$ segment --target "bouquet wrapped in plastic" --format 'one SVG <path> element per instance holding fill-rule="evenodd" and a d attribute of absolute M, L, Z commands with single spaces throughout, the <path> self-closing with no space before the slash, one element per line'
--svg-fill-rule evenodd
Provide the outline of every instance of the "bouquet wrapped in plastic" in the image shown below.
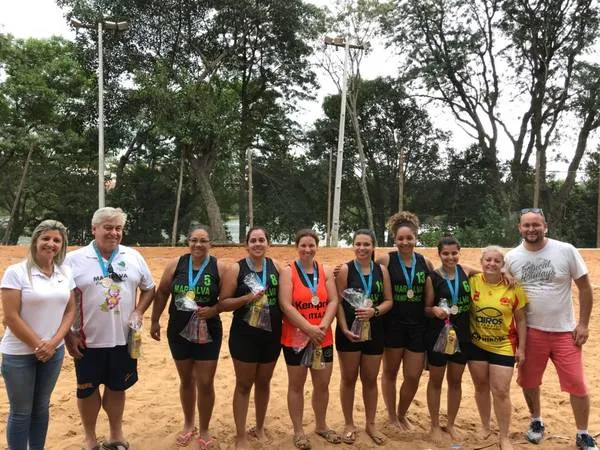
<path fill-rule="evenodd" d="M 445 319 L 445 324 L 441 331 L 439 336 L 433 348 L 434 352 L 449 354 L 447 355 L 452 355 L 460 351 L 460 349 L 455 329 L 454 328 L 449 319 Z"/>
<path fill-rule="evenodd" d="M 299 328 L 295 328 L 292 335 L 291 340 L 291 346 L 295 353 L 299 353 L 306 348 L 310 340 L 309 336 L 305 333 Z"/>
<path fill-rule="evenodd" d="M 128 338 L 127 342 L 129 355 L 133 359 L 137 359 L 141 356 L 142 334 L 141 330 L 142 328 L 142 317 L 135 310 L 130 316 L 128 321 L 129 329 Z"/>
<path fill-rule="evenodd" d="M 301 364 L 306 367 L 319 370 L 325 368 L 325 364 L 323 355 L 323 351 L 321 347 L 316 346 L 311 342 L 306 346 L 303 356 L 301 360 Z"/>
<path fill-rule="evenodd" d="M 348 303 L 356 309 L 359 308 L 367 308 L 372 306 L 372 302 L 368 296 L 363 291 L 350 288 L 343 291 L 342 296 Z M 360 337 L 359 341 L 366 341 L 371 339 L 371 329 L 369 320 L 364 321 L 357 318 L 355 318 L 351 326 L 350 331 L 354 334 Z"/>
<path fill-rule="evenodd" d="M 213 341 L 208 330 L 206 320 L 202 319 L 198 317 L 198 306 L 195 301 L 185 296 L 177 297 L 175 301 L 176 308 L 180 311 L 192 312 L 192 315 L 183 330 L 180 332 L 180 336 L 189 341 L 194 343 L 203 344 L 208 343 Z"/>
<path fill-rule="evenodd" d="M 251 290 L 252 294 L 256 294 L 260 292 L 264 292 L 262 296 L 250 303 L 248 310 L 244 318 L 245 322 L 254 327 L 268 331 L 272 331 L 271 323 L 270 310 L 267 296 L 265 290 L 256 277 L 255 273 L 249 273 L 244 278 L 244 284 Z"/>

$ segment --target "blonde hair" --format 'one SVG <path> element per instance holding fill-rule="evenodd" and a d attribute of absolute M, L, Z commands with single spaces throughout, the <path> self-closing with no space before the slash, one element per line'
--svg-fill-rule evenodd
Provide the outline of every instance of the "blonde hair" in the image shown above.
<path fill-rule="evenodd" d="M 411 212 L 407 211 L 401 211 L 389 217 L 388 224 L 388 228 L 392 233 L 395 238 L 397 232 L 399 228 L 406 226 L 410 228 L 413 232 L 415 236 L 417 236 L 420 223 L 417 215 Z"/>
<path fill-rule="evenodd" d="M 504 260 L 504 252 L 502 247 L 495 245 L 490 245 L 482 249 L 481 254 L 481 259 L 487 253 L 491 252 L 495 252 L 499 253 L 502 257 L 503 262 Z"/>
<path fill-rule="evenodd" d="M 54 257 L 53 259 L 53 263 L 58 266 L 62 265 L 64 261 L 68 244 L 67 229 L 61 222 L 54 220 L 44 220 L 35 228 L 32 234 L 30 245 L 26 262 L 27 272 L 31 283 L 31 268 L 34 266 L 39 267 L 37 260 L 37 243 L 40 236 L 44 233 L 50 231 L 58 231 L 62 239 L 62 244 L 60 249 Z"/>

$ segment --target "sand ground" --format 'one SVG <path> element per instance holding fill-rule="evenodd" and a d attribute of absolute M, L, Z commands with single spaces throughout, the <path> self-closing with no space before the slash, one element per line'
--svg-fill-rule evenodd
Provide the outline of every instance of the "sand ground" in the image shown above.
<path fill-rule="evenodd" d="M 182 425 L 182 417 L 178 395 L 178 377 L 165 339 L 159 342 L 152 340 L 148 334 L 150 310 L 146 315 L 142 357 L 139 363 L 140 381 L 128 391 L 124 421 L 124 429 L 133 449 L 152 449 L 161 450 L 176 449 L 175 438 Z M 80 449 L 83 441 L 81 424 L 76 405 L 74 368 L 72 359 L 67 356 L 51 402 L 51 417 L 47 443 L 47 449 Z M 574 448 L 574 425 L 568 395 L 560 391 L 555 369 L 549 365 L 542 388 L 543 417 L 546 423 L 547 439 L 538 447 L 542 449 Z M 222 448 L 233 448 L 234 426 L 231 404 L 235 378 L 227 343 L 231 314 L 223 314 L 224 336 L 215 384 L 217 396 L 211 427 Z M 389 438 L 385 449 L 416 449 L 449 448 L 452 443 L 448 435 L 442 446 L 434 447 L 427 439 L 429 424 L 425 393 L 428 376 L 425 371 L 415 400 L 409 411 L 409 419 L 416 425 L 411 433 L 399 433 L 386 426 L 385 408 L 380 394 L 377 417 L 379 427 Z M 286 403 L 287 379 L 285 363 L 282 356 L 277 363 L 272 384 L 271 400 L 267 416 L 268 443 L 251 442 L 254 449 L 268 447 L 273 450 L 293 448 L 291 426 Z M 585 347 L 586 374 L 592 395 L 592 405 L 589 428 L 592 434 L 600 432 L 600 405 L 597 394 L 600 390 L 600 377 L 595 372 L 600 369 L 600 362 L 596 350 L 600 345 L 600 307 L 596 306 L 592 316 L 589 340 Z M 462 448 L 483 448 L 494 441 L 480 442 L 476 432 L 479 421 L 471 380 L 467 370 L 463 380 L 463 399 L 456 425 L 464 436 Z M 512 437 L 518 449 L 534 447 L 524 442 L 522 435 L 528 424 L 528 412 L 519 388 L 513 378 L 512 396 L 513 406 L 512 422 Z M 312 433 L 314 422 L 310 401 L 305 401 L 304 421 L 314 449 L 337 448 L 372 449 L 376 447 L 364 432 L 360 432 L 353 448 L 345 444 L 329 445 Z M 165 266 L 170 259 L 185 252 L 185 248 L 164 248 L 140 248 L 150 267 L 157 283 Z M 329 425 L 341 433 L 343 428 L 343 420 L 338 393 L 340 378 L 336 357 L 334 360 L 328 415 Z M 600 250 L 581 250 L 588 266 L 596 300 L 600 293 Z M 352 259 L 351 249 L 323 249 L 318 250 L 318 260 L 333 265 Z M 0 274 L 10 265 L 22 259 L 26 252 L 26 247 L 0 247 Z M 0 379 L 0 441 L 2 448 L 6 448 L 5 433 L 8 403 L 2 379 Z M 246 254 L 243 248 L 224 247 L 212 249 L 213 254 L 231 263 Z M 295 258 L 295 249 L 290 247 L 273 247 L 269 255 L 283 262 L 288 262 Z M 364 410 L 358 382 L 355 403 L 355 422 L 361 430 L 364 426 Z M 479 249 L 463 249 L 461 261 L 466 264 L 478 265 Z M 101 412 L 97 428 L 100 439 L 108 432 L 106 416 Z M 435 249 L 421 249 L 437 265 L 438 259 Z M 445 389 L 442 395 L 442 425 L 445 420 Z M 253 425 L 253 403 L 251 399 L 248 426 Z M 306 385 L 306 398 L 310 397 L 311 385 L 309 380 Z M 164 330 L 167 318 L 166 311 L 161 320 Z"/>

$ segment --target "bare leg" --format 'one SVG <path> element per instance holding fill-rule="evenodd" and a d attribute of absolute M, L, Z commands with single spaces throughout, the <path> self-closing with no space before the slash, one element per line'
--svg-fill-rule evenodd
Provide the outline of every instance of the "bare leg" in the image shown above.
<path fill-rule="evenodd" d="M 576 424 L 578 430 L 588 430 L 588 421 L 589 417 L 590 405 L 589 396 L 576 396 L 572 394 L 570 396 L 570 400 L 573 411 Z"/>
<path fill-rule="evenodd" d="M 355 390 L 361 359 L 361 352 L 338 352 L 339 358 L 341 376 L 340 387 L 340 400 L 345 422 L 344 434 L 353 433 L 356 429 L 353 419 L 353 414 Z"/>
<path fill-rule="evenodd" d="M 265 419 L 270 397 L 270 383 L 276 363 L 276 360 L 275 362 L 263 364 L 258 364 L 255 381 L 254 390 L 256 423 L 255 432 L 256 436 L 259 440 L 264 439 L 265 435 L 264 430 Z"/>
<path fill-rule="evenodd" d="M 406 429 L 411 429 L 410 424 L 406 418 L 406 414 L 417 392 L 421 375 L 423 370 L 425 353 L 413 352 L 409 350 L 405 350 L 403 358 L 403 371 L 404 379 L 401 387 L 398 408 L 398 421 Z"/>
<path fill-rule="evenodd" d="M 491 434 L 490 427 L 491 403 L 489 377 L 489 363 L 485 361 L 470 361 L 468 365 L 475 389 L 475 398 L 479 413 L 483 430 L 484 438 L 487 438 Z"/>
<path fill-rule="evenodd" d="M 233 359 L 235 373 L 236 375 L 236 384 L 233 397 L 233 412 L 236 429 L 235 447 L 238 449 L 244 449 L 249 448 L 246 433 L 246 422 L 250 395 L 255 379 L 257 367 L 257 363 L 248 363 Z"/>
<path fill-rule="evenodd" d="M 375 421 L 377 407 L 378 395 L 377 379 L 379 372 L 382 357 L 378 355 L 365 355 L 361 355 L 360 372 L 365 410 L 366 421 L 365 428 L 366 433 L 373 439 L 376 444 L 380 445 L 385 442 L 385 437 L 379 433 L 376 428 Z"/>
<path fill-rule="evenodd" d="M 325 363 L 325 368 L 320 370 L 314 369 L 310 369 L 313 386 L 312 405 L 315 416 L 315 429 L 317 432 L 330 430 L 326 422 L 326 416 L 329 397 L 329 384 L 332 372 L 333 363 Z"/>
<path fill-rule="evenodd" d="M 387 348 L 384 350 L 383 361 L 383 369 L 381 382 L 382 388 L 382 394 L 388 414 L 389 421 L 394 425 L 401 427 L 398 421 L 396 397 L 396 384 L 398 373 L 404 352 L 404 349 L 400 348 Z"/>
<path fill-rule="evenodd" d="M 194 430 L 195 424 L 196 394 L 196 384 L 194 376 L 194 360 L 190 359 L 185 360 L 175 360 L 175 364 L 177 369 L 180 381 L 179 392 L 180 400 L 184 417 L 184 423 L 182 433 L 190 432 Z"/>
<path fill-rule="evenodd" d="M 97 419 L 101 406 L 101 399 L 98 387 L 91 395 L 85 398 L 78 398 L 77 403 L 85 435 L 85 442 L 86 448 L 91 449 L 97 445 L 96 426 Z"/>
<path fill-rule="evenodd" d="M 489 364 L 489 378 L 491 391 L 494 403 L 494 409 L 499 428 L 499 445 L 501 449 L 512 449 L 512 445 L 509 438 L 509 431 L 511 419 L 510 385 L 512 378 L 514 369 L 511 367 Z"/>
<path fill-rule="evenodd" d="M 447 395 L 447 431 L 455 442 L 459 441 L 462 438 L 454 427 L 455 422 L 461 402 L 462 396 L 462 377 L 465 369 L 465 365 L 448 362 L 447 379 L 448 388 Z"/>
<path fill-rule="evenodd" d="M 304 434 L 303 425 L 302 426 L 304 403 L 304 387 L 308 371 L 308 368 L 303 366 L 293 366 L 287 365 L 288 377 L 288 391 L 287 398 L 288 408 L 295 436 L 302 435 Z"/>
<path fill-rule="evenodd" d="M 209 427 L 215 400 L 214 381 L 214 376 L 216 371 L 218 360 L 209 360 L 207 361 L 195 361 L 194 366 L 194 373 L 196 382 L 197 394 L 197 403 L 199 418 L 199 437 L 205 440 L 210 440 L 211 436 L 209 432 Z"/>
<path fill-rule="evenodd" d="M 429 379 L 427 387 L 427 403 L 429 411 L 431 424 L 430 437 L 435 444 L 440 444 L 442 440 L 442 431 L 439 422 L 439 414 L 442 385 L 446 368 L 444 365 L 440 367 L 431 365 L 429 367 Z"/>

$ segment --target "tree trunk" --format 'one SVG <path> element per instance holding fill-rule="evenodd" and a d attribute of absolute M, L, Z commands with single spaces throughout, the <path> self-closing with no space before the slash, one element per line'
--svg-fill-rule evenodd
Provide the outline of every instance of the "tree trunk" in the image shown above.
<path fill-rule="evenodd" d="M 366 211 L 368 227 L 370 230 L 374 230 L 373 213 L 370 199 L 367 184 L 367 166 L 361 134 L 360 127 L 358 120 L 356 98 L 357 93 L 354 93 L 349 96 L 349 109 L 355 134 L 357 147 L 361 169 L 360 186 Z"/>
<path fill-rule="evenodd" d="M 178 226 L 178 218 L 180 206 L 182 190 L 183 181 L 184 163 L 184 152 L 182 148 L 180 158 L 180 168 L 179 175 L 177 192 L 175 209 L 174 214 L 173 225 L 171 239 L 171 246 L 175 246 L 177 242 Z"/>
<path fill-rule="evenodd" d="M 34 145 L 33 142 L 30 142 L 29 148 L 27 156 L 19 184 L 11 210 L 9 218 L 5 232 L 2 242 L 3 245 L 8 245 L 10 242 L 10 238 L 14 224 L 16 215 L 20 201 L 25 182 L 26 177 L 34 149 Z"/>
<path fill-rule="evenodd" d="M 202 199 L 209 219 L 209 224 L 211 231 L 211 239 L 215 242 L 227 242 L 227 237 L 219 206 L 210 183 L 208 171 L 202 167 L 194 167 L 197 184 Z"/>

